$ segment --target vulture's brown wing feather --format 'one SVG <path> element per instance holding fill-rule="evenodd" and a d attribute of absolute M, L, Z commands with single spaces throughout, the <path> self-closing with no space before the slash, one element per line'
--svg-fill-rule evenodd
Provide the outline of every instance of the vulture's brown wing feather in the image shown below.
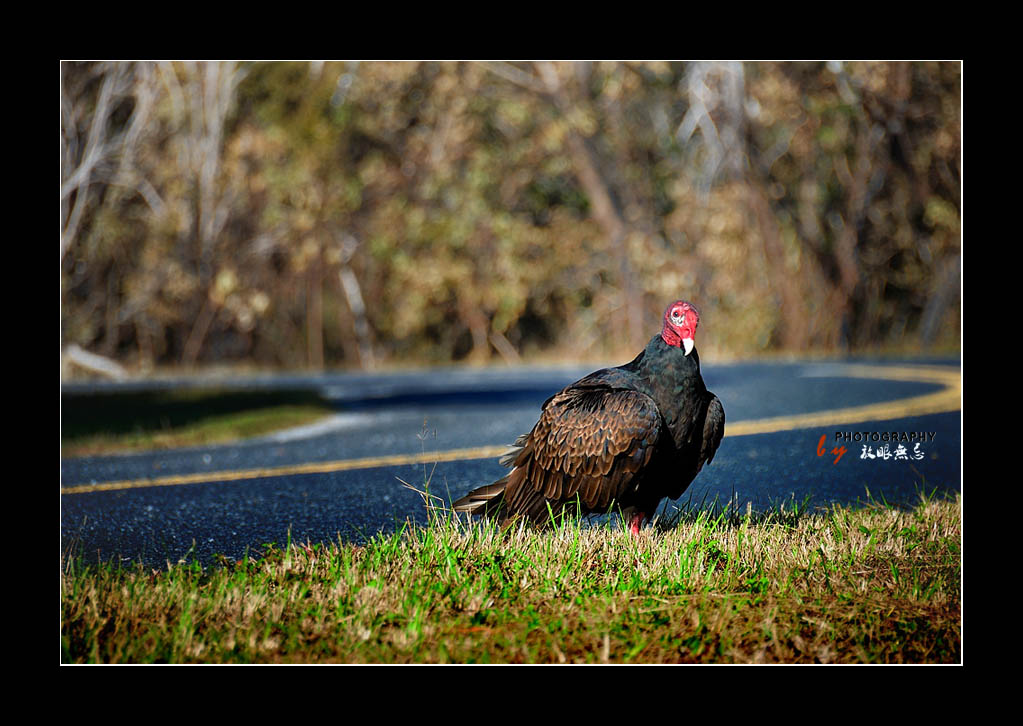
<path fill-rule="evenodd" d="M 661 434 L 662 418 L 653 399 L 640 391 L 592 387 L 568 388 L 550 399 L 514 462 L 515 469 L 509 474 L 505 494 L 506 515 L 523 515 L 536 522 L 544 521 L 548 515 L 548 505 L 555 512 L 578 499 L 586 511 L 606 511 L 635 486 L 638 473 L 649 463 Z"/>

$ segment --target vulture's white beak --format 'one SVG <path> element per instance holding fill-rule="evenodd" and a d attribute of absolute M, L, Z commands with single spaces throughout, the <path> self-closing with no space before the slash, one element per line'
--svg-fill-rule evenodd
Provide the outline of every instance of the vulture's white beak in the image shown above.
<path fill-rule="evenodd" d="M 686 357 L 690 354 L 694 347 L 694 338 L 683 338 L 681 342 L 682 342 Z"/>

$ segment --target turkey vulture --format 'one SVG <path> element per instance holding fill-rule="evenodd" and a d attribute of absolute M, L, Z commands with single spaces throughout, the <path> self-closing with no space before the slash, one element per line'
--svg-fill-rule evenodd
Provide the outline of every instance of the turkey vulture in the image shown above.
<path fill-rule="evenodd" d="M 520 436 L 500 461 L 513 470 L 492 484 L 474 490 L 451 505 L 454 511 L 495 516 L 502 522 L 521 517 L 541 525 L 577 504 L 583 513 L 603 513 L 620 508 L 633 534 L 652 517 L 662 498 L 678 499 L 705 464 L 711 462 L 722 438 L 725 418 L 720 400 L 704 386 L 694 340 L 700 314 L 689 302 L 675 301 L 665 311 L 662 329 L 636 358 L 623 366 L 596 371 L 560 391 L 543 403 L 541 417 L 530 433 Z"/>

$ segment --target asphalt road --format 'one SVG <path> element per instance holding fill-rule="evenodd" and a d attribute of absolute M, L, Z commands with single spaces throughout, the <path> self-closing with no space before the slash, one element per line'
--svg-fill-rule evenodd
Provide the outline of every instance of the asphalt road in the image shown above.
<path fill-rule="evenodd" d="M 497 450 L 534 425 L 544 399 L 592 368 L 466 370 L 252 379 L 239 383 L 246 387 L 315 387 L 334 401 L 338 411 L 324 423 L 238 444 L 128 455 L 64 459 L 61 463 L 61 544 L 91 558 L 141 561 L 155 568 L 193 556 L 206 564 L 218 553 L 235 558 L 259 553 L 265 543 L 304 542 L 363 540 L 409 520 L 425 521 L 422 497 L 402 482 L 451 500 L 507 471 L 496 461 Z M 920 491 L 957 492 L 961 485 L 961 421 L 958 359 L 875 363 L 867 361 L 703 364 L 704 380 L 723 402 L 727 416 L 726 434 L 714 462 L 701 473 L 679 503 L 702 505 L 730 500 L 759 509 L 809 497 L 811 505 L 864 502 L 868 497 L 902 505 L 914 502 Z"/>

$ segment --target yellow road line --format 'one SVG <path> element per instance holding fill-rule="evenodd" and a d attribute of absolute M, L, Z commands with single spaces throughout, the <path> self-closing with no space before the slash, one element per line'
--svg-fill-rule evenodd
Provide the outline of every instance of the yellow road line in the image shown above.
<path fill-rule="evenodd" d="M 959 371 L 923 366 L 877 367 L 865 365 L 848 365 L 839 369 L 834 376 L 936 383 L 944 386 L 940 391 L 894 401 L 839 409 L 726 424 L 725 436 L 743 436 L 793 430 L 903 418 L 961 410 L 961 377 Z M 508 446 L 487 446 L 416 454 L 403 454 L 244 470 L 200 473 L 108 482 L 62 488 L 62 494 L 75 494 L 200 483 L 215 483 L 300 474 L 316 474 L 404 465 L 496 458 L 504 453 Z"/>
<path fill-rule="evenodd" d="M 835 377 L 852 377 L 882 380 L 898 380 L 941 384 L 945 388 L 928 394 L 887 402 L 816 412 L 726 424 L 725 436 L 753 435 L 799 429 L 852 424 L 912 417 L 961 410 L 961 377 L 959 372 L 935 367 L 876 367 L 864 365 L 844 366 L 835 373 Z"/>
<path fill-rule="evenodd" d="M 165 476 L 146 479 L 117 481 L 62 488 L 62 494 L 70 494 L 201 483 L 223 482 L 301 474 L 317 474 L 392 466 L 492 458 L 498 457 L 507 450 L 507 446 L 480 447 L 406 455 L 404 454 L 265 468 Z"/>

